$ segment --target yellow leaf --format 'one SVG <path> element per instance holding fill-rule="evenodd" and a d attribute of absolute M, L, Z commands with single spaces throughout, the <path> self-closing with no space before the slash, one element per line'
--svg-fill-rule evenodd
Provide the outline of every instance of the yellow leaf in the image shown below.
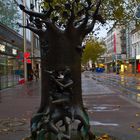
<path fill-rule="evenodd" d="M 139 113 L 136 113 L 136 117 L 140 116 L 139 115 Z"/>
<path fill-rule="evenodd" d="M 140 131 L 140 128 L 137 128 L 138 131 Z"/>

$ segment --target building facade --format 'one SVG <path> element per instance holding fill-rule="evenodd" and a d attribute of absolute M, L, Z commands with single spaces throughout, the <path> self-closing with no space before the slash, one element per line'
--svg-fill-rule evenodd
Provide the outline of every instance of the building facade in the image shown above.
<path fill-rule="evenodd" d="M 122 35 L 121 30 L 122 32 L 122 27 L 117 26 L 114 28 L 112 28 L 109 30 L 105 39 L 105 45 L 107 50 L 105 56 L 105 65 L 107 72 L 115 72 L 117 68 L 117 64 L 119 64 L 119 60 L 120 61 L 122 57 L 124 57 L 126 56 L 121 54 L 123 53 L 121 52 L 126 50 L 125 49 L 124 47 L 122 51 L 122 47 L 122 41 L 121 39 Z"/>
<path fill-rule="evenodd" d="M 0 89 L 1 89 L 12 86 L 18 84 L 19 79 L 21 75 L 22 75 L 24 70 L 23 67 L 23 54 L 24 56 L 23 47 L 23 37 L 13 30 L 6 26 L 2 24 L 0 24 Z M 29 51 L 30 49 L 31 44 L 28 40 L 27 42 L 27 47 Z"/>
<path fill-rule="evenodd" d="M 31 75 L 31 71 L 34 69 L 38 69 L 38 75 L 40 75 L 40 54 L 39 41 L 38 36 L 35 35 L 28 30 L 26 30 L 26 38 L 23 37 L 23 29 L 18 27 L 15 22 L 20 22 L 22 25 L 23 19 L 23 14 L 19 8 L 18 9 L 18 4 L 22 4 L 21 0 L 15 1 L 18 3 L 16 3 L 12 0 L 5 0 L 0 3 L 0 10 L 3 9 L 7 9 L 4 13 L 4 10 L 0 11 L 0 89 L 2 89 L 13 86 L 17 84 L 19 84 L 19 80 L 25 76 L 24 74 L 25 70 L 27 71 L 27 80 L 30 80 Z M 31 1 L 27 1 L 27 7 L 31 7 L 30 6 Z M 26 46 L 26 50 L 25 52 L 24 46 Z M 24 66 L 27 65 L 26 69 Z M 26 61 L 26 63 L 23 62 Z M 10 15 L 11 12 L 11 17 Z M 26 59 L 24 58 L 27 57 Z"/>
<path fill-rule="evenodd" d="M 114 61 L 117 60 L 117 64 L 119 61 L 120 67 L 120 72 L 125 73 L 123 72 L 132 73 L 139 73 L 140 71 L 140 27 L 136 27 L 135 22 L 133 21 L 123 26 L 113 28 L 108 32 L 106 37 L 105 40 L 106 44 L 107 52 L 105 55 L 106 60 L 105 62 L 107 66 L 107 69 L 113 71 L 113 68 L 116 62 L 114 64 Z M 115 60 L 115 55 L 116 55 L 116 59 Z"/>
<path fill-rule="evenodd" d="M 135 28 L 134 31 L 133 29 L 131 33 L 132 37 L 132 57 L 135 63 L 136 63 L 134 67 L 136 66 L 136 68 L 135 68 L 137 73 L 140 73 L 140 27 Z"/>

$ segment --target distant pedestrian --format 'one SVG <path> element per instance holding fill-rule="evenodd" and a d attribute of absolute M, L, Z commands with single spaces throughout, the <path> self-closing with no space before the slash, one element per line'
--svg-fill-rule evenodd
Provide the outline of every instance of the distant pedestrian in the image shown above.
<path fill-rule="evenodd" d="M 35 69 L 33 73 L 37 82 L 38 79 L 39 77 L 38 69 Z"/>

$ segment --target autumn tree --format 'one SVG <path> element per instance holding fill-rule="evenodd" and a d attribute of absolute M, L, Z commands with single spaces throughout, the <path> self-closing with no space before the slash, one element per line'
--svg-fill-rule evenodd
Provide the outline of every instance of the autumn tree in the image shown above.
<path fill-rule="evenodd" d="M 88 40 L 86 43 L 84 51 L 83 49 L 82 59 L 82 63 L 85 64 L 90 60 L 92 60 L 93 63 L 95 63 L 97 59 L 98 58 L 105 53 L 105 49 L 106 50 L 104 46 L 103 47 L 103 43 L 93 39 L 90 39 L 92 40 Z"/>
<path fill-rule="evenodd" d="M 50 74 L 54 71 L 58 72 L 63 71 L 66 67 L 70 70 L 72 83 L 72 98 L 68 105 L 72 108 L 65 115 L 72 119 L 72 118 L 80 120 L 81 122 L 78 126 L 77 130 L 81 130 L 82 127 L 86 128 L 90 140 L 91 138 L 91 134 L 89 130 L 89 122 L 88 117 L 85 110 L 83 106 L 81 86 L 81 58 L 83 50 L 82 42 L 86 35 L 90 33 L 93 29 L 96 23 L 99 25 L 105 23 L 105 20 L 113 20 L 117 22 L 115 23 L 122 22 L 126 19 L 130 19 L 131 17 L 133 3 L 129 1 L 123 0 L 62 0 L 43 0 L 42 3 L 42 12 L 40 13 L 27 9 L 23 5 L 19 5 L 20 9 L 24 12 L 29 15 L 29 19 L 27 21 L 27 25 L 25 26 L 19 25 L 30 30 L 39 36 L 40 42 L 42 75 L 41 82 L 41 103 L 38 112 L 40 114 L 48 112 L 50 113 L 51 107 L 51 100 L 50 95 L 53 89 L 52 83 L 50 79 Z M 58 111 L 55 113 L 51 112 L 54 118 L 51 118 L 50 122 L 56 123 L 59 119 L 63 120 L 64 115 Z M 41 118 L 33 118 L 32 122 L 35 126 Z M 53 125 L 54 126 L 48 129 L 53 129 L 55 134 L 59 134 L 57 128 Z M 53 78 L 57 84 L 60 82 Z M 86 47 L 91 46 L 90 43 Z M 97 42 L 93 42 L 97 45 L 98 46 Z"/>

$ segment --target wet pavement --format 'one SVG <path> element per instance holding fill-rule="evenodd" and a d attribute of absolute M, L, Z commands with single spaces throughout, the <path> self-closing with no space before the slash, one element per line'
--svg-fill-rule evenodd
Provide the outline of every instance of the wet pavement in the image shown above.
<path fill-rule="evenodd" d="M 122 88 L 115 86 L 110 86 L 109 83 L 105 81 L 105 75 L 100 75 L 96 76 L 91 73 L 85 72 L 82 76 L 82 85 L 84 104 L 89 114 L 90 118 L 90 123 L 95 133 L 108 133 L 112 135 L 116 136 L 120 138 L 120 140 L 140 140 L 140 107 L 139 103 L 136 104 L 132 102 L 123 95 L 122 92 L 118 92 Z M 13 88 L 6 89 L 0 91 L 0 140 L 21 140 L 25 137 L 29 135 L 30 121 L 31 116 L 35 113 L 40 103 L 40 82 L 34 81 L 23 85 L 19 85 Z M 113 77 L 109 79 L 113 79 Z"/>
<path fill-rule="evenodd" d="M 118 75 L 113 73 L 107 74 L 109 73 L 97 73 L 87 72 L 90 77 L 91 77 L 95 80 L 96 80 L 102 84 L 114 89 L 122 94 L 135 101 L 136 102 L 140 103 L 140 78 L 138 77 L 132 76 L 134 77 L 129 77 L 122 75 Z"/>
<path fill-rule="evenodd" d="M 88 111 L 90 118 L 90 122 L 93 127 L 93 129 L 96 133 L 101 132 L 105 132 L 109 134 L 117 137 L 121 140 L 140 140 L 140 104 L 135 102 L 132 102 L 131 98 L 128 98 L 122 94 L 121 88 L 120 87 L 122 86 L 113 85 L 115 82 L 112 85 L 104 77 L 107 76 L 102 74 L 95 77 L 95 73 L 94 75 L 94 79 L 92 73 L 86 72 L 85 71 L 83 78 L 84 103 Z M 114 79 L 113 75 L 111 76 L 110 74 L 110 80 Z"/>
<path fill-rule="evenodd" d="M 24 137 L 29 135 L 29 131 L 30 121 L 31 116 L 35 113 L 39 105 L 40 101 L 40 82 L 36 82 L 34 81 L 23 85 L 19 85 L 12 88 L 4 89 L 5 90 L 0 90 L 0 140 L 22 140 Z"/>

